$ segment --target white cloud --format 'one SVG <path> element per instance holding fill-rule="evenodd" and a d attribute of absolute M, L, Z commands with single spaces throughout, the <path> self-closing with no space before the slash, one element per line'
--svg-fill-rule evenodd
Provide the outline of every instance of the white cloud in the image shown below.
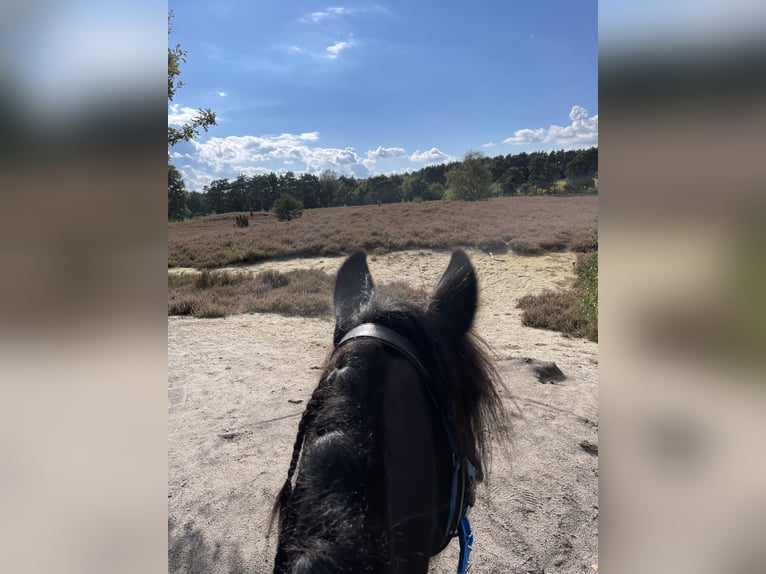
<path fill-rule="evenodd" d="M 434 147 L 429 150 L 424 152 L 416 151 L 409 157 L 410 161 L 419 163 L 423 162 L 429 164 L 443 163 L 454 160 L 453 157 L 441 151 Z"/>
<path fill-rule="evenodd" d="M 550 125 L 548 129 L 542 128 L 532 129 L 528 128 L 517 130 L 514 135 L 505 139 L 502 143 L 515 145 L 548 144 L 570 148 L 574 148 L 589 145 L 594 145 L 598 143 L 598 115 L 590 116 L 585 108 L 576 105 L 571 108 L 569 116 L 571 124 L 567 126 Z"/>
<path fill-rule="evenodd" d="M 289 168 L 292 172 L 318 174 L 328 169 L 344 175 L 362 178 L 381 173 L 403 173 L 412 167 L 412 163 L 427 165 L 453 161 L 453 157 L 435 148 L 409 155 L 404 148 L 379 146 L 362 154 L 352 147 L 339 148 L 319 146 L 319 132 L 313 131 L 296 134 L 285 133 L 276 135 L 213 137 L 203 142 L 195 140 L 188 143 L 194 150 L 190 157 L 196 160 L 195 171 L 191 168 L 182 170 L 187 183 L 194 185 L 189 189 L 200 189 L 214 179 L 231 178 L 241 174 L 248 176 L 272 172 L 283 173 Z M 383 163 L 384 171 L 376 170 L 379 161 Z"/>
<path fill-rule="evenodd" d="M 204 186 L 209 185 L 212 180 L 217 179 L 214 175 L 199 169 L 189 164 L 184 164 L 178 168 L 184 182 L 187 190 L 192 191 L 203 191 Z"/>
<path fill-rule="evenodd" d="M 228 95 L 228 93 L 224 91 L 221 91 L 217 92 L 218 96 L 223 97 L 229 96 Z"/>
<path fill-rule="evenodd" d="M 193 108 L 180 106 L 180 104 L 169 104 L 168 121 L 168 125 L 180 126 L 190 122 L 198 114 L 198 110 Z"/>
<path fill-rule="evenodd" d="M 371 166 L 368 159 L 362 157 L 352 148 L 327 148 L 310 145 L 319 139 L 318 131 L 298 134 L 283 134 L 271 136 L 230 136 L 223 138 L 215 137 L 201 143 L 196 141 L 190 142 L 196 151 L 196 159 L 202 164 L 212 169 L 215 174 L 260 173 L 279 170 L 263 166 L 277 161 L 282 165 L 288 162 L 303 163 L 306 172 L 318 173 L 326 169 L 332 169 L 342 174 L 362 177 L 370 174 Z"/>
<path fill-rule="evenodd" d="M 317 11 L 309 14 L 308 18 L 314 22 L 319 22 L 326 19 L 338 17 L 338 16 L 351 14 L 351 11 L 346 8 L 337 6 L 328 8 L 322 11 Z"/>
<path fill-rule="evenodd" d="M 402 148 L 392 147 L 386 148 L 378 146 L 376 150 L 367 151 L 366 155 L 368 159 L 373 160 L 383 159 L 388 158 L 403 157 L 407 155 L 405 150 Z"/>
<path fill-rule="evenodd" d="M 327 57 L 331 59 L 336 59 L 341 52 L 346 49 L 352 46 L 353 42 L 340 41 L 326 47 Z"/>

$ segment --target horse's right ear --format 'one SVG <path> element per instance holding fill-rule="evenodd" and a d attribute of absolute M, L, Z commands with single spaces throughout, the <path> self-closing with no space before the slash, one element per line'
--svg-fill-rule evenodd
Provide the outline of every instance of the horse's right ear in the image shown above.
<path fill-rule="evenodd" d="M 460 337 L 470 329 L 477 309 L 478 295 L 477 281 L 474 269 L 467 255 L 461 250 L 457 250 L 453 253 L 447 269 L 431 297 L 428 306 L 428 311 L 439 323 L 440 327 Z"/>
<path fill-rule="evenodd" d="M 362 251 L 357 251 L 348 257 L 339 270 L 336 279 L 334 294 L 334 309 L 337 329 L 342 325 L 367 302 L 374 296 L 374 284 L 366 260 L 366 254 Z"/>

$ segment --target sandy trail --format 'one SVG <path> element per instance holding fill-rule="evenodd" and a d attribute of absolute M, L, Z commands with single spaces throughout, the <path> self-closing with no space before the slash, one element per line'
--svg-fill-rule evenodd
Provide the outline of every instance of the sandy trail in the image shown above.
<path fill-rule="evenodd" d="M 265 538 L 271 506 L 285 476 L 300 414 L 317 380 L 331 340 L 332 324 L 329 319 L 286 318 L 271 313 L 212 319 L 168 317 L 169 550 L 170 572 L 270 572 L 276 542 Z M 471 515 L 476 535 L 472 572 L 594 572 L 597 561 L 598 502 L 598 457 L 580 444 L 597 444 L 598 344 L 521 326 L 516 300 L 523 295 L 567 286 L 573 278 L 574 253 L 558 253 L 537 257 L 521 257 L 511 253 L 495 256 L 469 249 L 480 282 L 480 307 L 475 330 L 492 345 L 500 372 L 515 401 L 507 403 L 513 412 L 514 440 L 511 449 L 496 450 L 488 487 L 479 489 L 477 504 Z M 378 283 L 404 279 L 430 293 L 446 267 L 450 253 L 417 250 L 368 257 L 373 276 Z M 334 275 L 343 257 L 271 261 L 237 270 L 318 268 Z M 556 362 L 568 379 L 558 384 L 540 383 L 525 358 Z M 458 551 L 456 540 L 432 563 L 431 572 L 454 572 Z"/>

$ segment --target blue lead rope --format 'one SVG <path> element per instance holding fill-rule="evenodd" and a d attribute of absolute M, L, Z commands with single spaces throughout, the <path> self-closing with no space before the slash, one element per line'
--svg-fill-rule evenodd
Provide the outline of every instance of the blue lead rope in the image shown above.
<path fill-rule="evenodd" d="M 474 541 L 473 533 L 468 516 L 463 516 L 460 521 L 459 525 L 458 534 L 460 546 L 460 554 L 458 566 L 458 574 L 466 574 L 469 568 L 469 564 L 470 556 Z"/>

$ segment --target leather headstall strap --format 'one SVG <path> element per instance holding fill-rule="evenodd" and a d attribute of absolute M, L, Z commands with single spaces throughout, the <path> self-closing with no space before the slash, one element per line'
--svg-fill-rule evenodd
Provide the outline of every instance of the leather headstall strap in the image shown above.
<path fill-rule="evenodd" d="M 429 374 L 418 357 L 418 353 L 415 347 L 407 338 L 388 328 L 378 324 L 370 323 L 364 323 L 350 330 L 341 340 L 337 346 L 338 348 L 348 341 L 352 339 L 365 337 L 379 340 L 404 355 L 413 365 L 418 370 L 419 374 L 427 380 L 431 378 Z"/>
<path fill-rule="evenodd" d="M 418 357 L 418 351 L 408 339 L 389 328 L 373 323 L 363 323 L 349 331 L 336 346 L 337 349 L 350 340 L 358 338 L 372 338 L 378 340 L 402 354 L 409 360 L 422 377 L 428 395 L 441 417 L 453 459 L 453 465 L 449 514 L 442 550 L 454 536 L 458 536 L 460 544 L 460 554 L 458 566 L 458 574 L 462 574 L 467 571 L 474 538 L 470 523 L 466 515 L 468 508 L 474 505 L 476 470 L 469 460 L 461 457 L 451 431 L 448 413 L 438 401 L 430 384 L 431 377 Z"/>

